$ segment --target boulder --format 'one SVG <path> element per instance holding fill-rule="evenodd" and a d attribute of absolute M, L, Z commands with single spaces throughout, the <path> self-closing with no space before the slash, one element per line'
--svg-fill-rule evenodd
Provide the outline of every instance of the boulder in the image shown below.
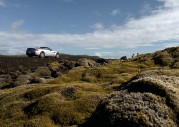
<path fill-rule="evenodd" d="M 174 68 L 178 68 L 178 63 L 176 62 L 179 62 L 179 47 L 171 47 L 173 48 L 168 48 L 164 50 L 155 52 L 153 56 L 153 58 L 156 64 L 158 64 L 164 66 L 168 66 Z"/>
<path fill-rule="evenodd" d="M 53 72 L 53 71 L 57 71 L 61 65 L 59 62 L 51 62 L 46 65 L 49 69 L 49 70 Z"/>
<path fill-rule="evenodd" d="M 15 72 L 10 72 L 9 75 L 10 75 L 12 79 L 17 79 L 21 73 L 18 71 L 13 71 Z"/>
<path fill-rule="evenodd" d="M 174 48 L 174 51 L 172 53 L 172 55 L 174 58 L 179 57 L 179 47 Z"/>
<path fill-rule="evenodd" d="M 76 63 L 76 66 L 80 66 L 89 67 L 93 67 L 97 66 L 96 62 L 92 60 L 84 58 L 81 58 L 83 59 L 79 59 Z"/>
<path fill-rule="evenodd" d="M 127 60 L 127 56 L 123 56 L 119 59 L 122 60 Z"/>
<path fill-rule="evenodd" d="M 51 72 L 51 77 L 56 78 L 62 75 L 63 74 L 67 73 L 68 71 L 75 67 L 75 63 L 73 61 L 63 60 L 59 63 L 58 62 L 54 62 L 47 64 L 47 66 Z"/>
<path fill-rule="evenodd" d="M 0 75 L 0 89 L 2 89 L 9 86 L 10 83 L 11 85 L 12 79 L 10 75 L 9 75 Z"/>
<path fill-rule="evenodd" d="M 173 68 L 178 68 L 179 70 L 179 62 L 175 62 L 172 67 Z"/>
<path fill-rule="evenodd" d="M 98 58 L 96 62 L 103 65 L 109 63 L 109 61 L 105 59 L 101 58 L 99 60 Z"/>
<path fill-rule="evenodd" d="M 158 52 L 154 54 L 154 60 L 156 64 L 159 64 L 163 66 L 171 66 L 175 60 L 174 59 L 168 52 L 164 51 L 165 52 Z"/>
<path fill-rule="evenodd" d="M 14 87 L 28 84 L 30 81 L 31 77 L 28 75 L 20 75 L 14 82 L 14 84 L 13 82 Z"/>
<path fill-rule="evenodd" d="M 68 68 L 63 65 L 61 66 L 56 70 L 52 71 L 51 72 L 51 77 L 56 78 L 62 75 L 63 74 L 65 74 L 69 71 Z"/>
<path fill-rule="evenodd" d="M 10 82 L 11 80 L 11 76 L 9 75 L 0 75 L 0 84 L 2 84 L 4 82 Z"/>
<path fill-rule="evenodd" d="M 45 79 L 51 78 L 51 72 L 49 68 L 47 67 L 38 67 L 35 71 L 35 72 L 31 74 L 33 78 L 37 77 L 42 78 L 47 78 Z"/>
<path fill-rule="evenodd" d="M 68 70 L 70 70 L 74 68 L 76 64 L 76 61 L 63 60 L 62 59 L 61 64 L 68 68 Z"/>
<path fill-rule="evenodd" d="M 31 79 L 29 84 L 33 84 L 44 83 L 46 82 L 45 78 L 40 78 L 39 77 Z"/>
<path fill-rule="evenodd" d="M 179 78 L 177 77 L 161 75 L 161 76 L 154 75 L 152 76 L 142 76 L 127 83 L 119 87 L 119 91 L 113 93 L 109 95 L 104 99 L 100 102 L 96 110 L 88 121 L 79 126 L 86 127 L 98 126 L 107 127 L 117 127 L 119 126 L 126 127 L 130 126 L 131 127 L 177 127 L 178 125 L 179 117 L 178 119 L 179 113 Z"/>

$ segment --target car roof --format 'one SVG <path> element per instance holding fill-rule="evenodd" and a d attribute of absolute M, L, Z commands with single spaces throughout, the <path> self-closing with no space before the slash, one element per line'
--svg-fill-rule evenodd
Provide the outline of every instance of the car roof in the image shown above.
<path fill-rule="evenodd" d="M 38 47 L 41 48 L 50 48 L 48 47 Z"/>

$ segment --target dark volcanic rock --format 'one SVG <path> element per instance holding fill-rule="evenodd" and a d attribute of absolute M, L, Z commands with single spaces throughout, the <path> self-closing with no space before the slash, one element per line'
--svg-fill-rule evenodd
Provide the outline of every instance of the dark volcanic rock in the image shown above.
<path fill-rule="evenodd" d="M 103 65 L 109 63 L 109 61 L 105 59 L 101 58 L 99 60 L 98 58 L 96 62 Z"/>
<path fill-rule="evenodd" d="M 48 64 L 47 66 L 51 72 L 51 77 L 56 78 L 62 75 L 63 74 L 67 73 L 68 71 L 75 67 L 75 62 L 66 60 L 62 60 L 59 64 L 59 62 L 53 62 Z"/>
<path fill-rule="evenodd" d="M 45 79 L 43 78 L 37 78 L 39 77 L 31 79 L 29 84 L 34 84 L 41 83 L 45 83 Z"/>
<path fill-rule="evenodd" d="M 62 65 L 62 67 L 61 65 L 58 69 L 51 71 L 51 77 L 56 78 L 62 75 L 63 74 L 67 73 L 69 71 L 68 68 Z"/>
<path fill-rule="evenodd" d="M 68 70 L 70 70 L 74 68 L 76 64 L 76 62 L 75 61 L 63 60 L 61 61 L 64 66 L 68 68 Z"/>
<path fill-rule="evenodd" d="M 126 127 L 130 126 L 137 127 L 177 127 L 179 120 L 179 82 L 179 77 L 169 77 L 164 75 L 160 76 L 155 75 L 153 76 L 141 76 L 134 80 L 126 84 L 124 84 L 120 87 L 118 92 L 115 92 L 109 95 L 103 100 L 99 104 L 96 110 L 89 120 L 81 126 L 86 127 L 90 127 L 94 126 L 95 127 L 99 126 L 108 127 L 119 127 L 117 126 Z"/>
<path fill-rule="evenodd" d="M 119 59 L 122 60 L 127 60 L 127 56 L 123 56 Z"/>

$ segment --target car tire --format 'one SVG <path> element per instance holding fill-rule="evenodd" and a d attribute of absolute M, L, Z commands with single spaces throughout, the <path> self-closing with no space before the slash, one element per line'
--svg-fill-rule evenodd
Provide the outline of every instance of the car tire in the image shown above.
<path fill-rule="evenodd" d="M 45 57 L 45 53 L 43 52 L 41 52 L 39 56 L 40 58 L 44 58 Z"/>
<path fill-rule="evenodd" d="M 60 54 L 58 53 L 56 53 L 55 58 L 59 58 L 60 56 Z"/>

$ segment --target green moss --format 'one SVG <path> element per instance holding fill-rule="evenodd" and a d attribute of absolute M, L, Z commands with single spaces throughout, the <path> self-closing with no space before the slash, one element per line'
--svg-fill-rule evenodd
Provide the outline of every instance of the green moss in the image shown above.
<path fill-rule="evenodd" d="M 70 83 L 68 84 L 47 84 L 23 86 L 17 87 L 12 89 L 8 89 L 0 93 L 0 126 L 3 126 L 7 124 L 10 126 L 16 125 L 20 127 L 24 126 L 31 127 L 29 126 L 39 127 L 50 126 L 48 127 L 78 125 L 85 121 L 92 113 L 95 109 L 101 97 L 105 96 L 107 93 L 103 88 L 94 84 L 88 84 Z M 71 88 L 74 89 L 74 92 L 71 91 Z M 18 121 L 15 123 L 12 121 Z"/>
<path fill-rule="evenodd" d="M 47 127 L 71 126 L 75 126 L 84 122 L 88 118 L 90 117 L 95 110 L 97 105 L 101 98 L 110 93 L 114 91 L 123 83 L 129 81 L 133 76 L 140 75 L 143 71 L 150 70 L 158 74 L 164 74 L 174 76 L 179 76 L 179 73 L 177 69 L 164 68 L 156 66 L 151 58 L 151 53 L 147 56 L 140 56 L 139 59 L 122 62 L 119 60 L 112 61 L 104 66 L 99 66 L 91 68 L 85 67 L 78 67 L 74 68 L 67 73 L 55 79 L 47 80 L 46 84 L 39 83 L 38 85 L 25 85 L 19 86 L 15 88 L 10 89 L 0 90 L 0 126 L 4 126 L 6 125 L 13 126 L 38 127 L 42 127 L 49 126 Z M 48 65 L 49 68 L 45 67 L 39 67 L 36 71 L 31 74 L 32 78 L 39 77 L 48 77 L 51 73 L 49 69 L 55 70 L 60 66 L 59 62 L 53 62 Z M 138 117 L 144 117 L 141 113 Z"/>
<path fill-rule="evenodd" d="M 42 77 L 46 78 L 51 77 L 51 70 L 50 72 L 49 68 L 45 67 L 41 67 L 37 68 L 37 69 L 33 74 L 32 72 L 31 77 L 35 78 L 38 77 Z"/>

